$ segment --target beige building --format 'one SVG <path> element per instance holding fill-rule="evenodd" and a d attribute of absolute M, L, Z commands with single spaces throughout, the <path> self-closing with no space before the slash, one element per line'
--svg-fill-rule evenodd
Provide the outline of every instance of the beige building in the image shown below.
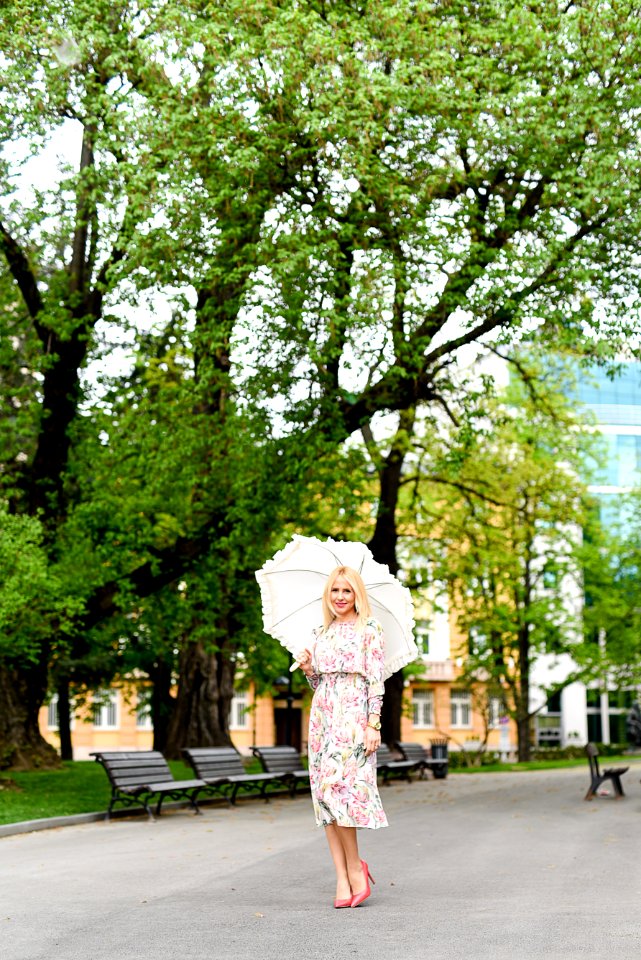
<path fill-rule="evenodd" d="M 153 747 L 153 731 L 146 704 L 139 703 L 135 689 L 130 686 L 122 685 L 102 691 L 74 716 L 72 723 L 72 739 L 74 760 L 88 759 L 92 751 L 105 750 L 147 750 Z M 246 691 L 238 692 L 232 700 L 230 731 L 233 743 L 241 753 L 250 755 L 252 745 L 272 745 L 278 742 L 285 742 L 288 709 L 286 697 L 256 697 L 251 687 Z M 307 729 L 308 713 L 308 700 L 295 699 L 290 706 L 290 722 L 294 743 L 302 750 L 306 746 L 303 731 Z M 40 714 L 40 729 L 45 739 L 59 749 L 57 699 L 54 695 L 48 705 L 43 707 Z"/>
<path fill-rule="evenodd" d="M 487 742 L 487 749 L 501 752 L 505 757 L 513 755 L 515 738 L 512 725 L 505 722 L 499 700 L 480 706 L 473 693 L 456 684 L 460 669 L 453 660 L 427 661 L 423 676 L 407 683 L 402 720 L 402 740 L 417 742 L 429 746 L 432 740 L 448 739 L 450 751 L 462 750 L 477 751 L 482 743 Z M 135 691 L 123 686 L 100 692 L 96 705 L 87 706 L 72 722 L 72 740 L 75 760 L 88 759 L 91 752 L 98 750 L 143 750 L 152 748 L 153 732 L 145 705 L 138 703 Z M 310 696 L 306 691 L 288 704 L 286 691 L 269 696 L 256 697 L 251 686 L 246 691 L 238 692 L 232 700 L 230 731 L 233 743 L 242 754 L 250 755 L 252 746 L 287 742 L 291 730 L 291 742 L 303 753 L 306 749 L 308 715 Z M 41 710 L 40 725 L 44 737 L 55 747 L 59 747 L 56 697 Z"/>
<path fill-rule="evenodd" d="M 423 604 L 428 617 L 422 621 L 418 612 L 415 632 L 423 664 L 420 672 L 406 680 L 400 740 L 430 745 L 433 740 L 447 740 L 450 752 L 462 750 L 473 754 L 484 748 L 510 760 L 516 756 L 516 733 L 514 725 L 504 714 L 500 698 L 487 698 L 482 688 L 475 691 L 465 688 L 461 681 L 465 641 L 456 628 L 455 618 L 447 610 L 447 598 L 439 598 L 439 604 Z M 292 694 L 290 675 L 277 679 L 272 696 L 256 696 L 252 685 L 234 696 L 231 707 L 230 732 L 233 743 L 242 754 L 250 755 L 252 746 L 291 743 L 305 753 L 311 691 L 301 677 L 294 681 Z M 89 704 L 72 723 L 72 739 L 75 759 L 87 759 L 92 751 L 109 749 L 118 750 L 152 749 L 153 733 L 146 705 L 138 701 L 135 687 L 123 685 L 100 693 L 94 704 Z M 56 698 L 41 713 L 40 724 L 44 737 L 58 747 Z"/>

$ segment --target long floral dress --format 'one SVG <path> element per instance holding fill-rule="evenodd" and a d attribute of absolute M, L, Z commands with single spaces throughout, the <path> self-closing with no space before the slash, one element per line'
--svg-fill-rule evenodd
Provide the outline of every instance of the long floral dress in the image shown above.
<path fill-rule="evenodd" d="M 311 790 L 317 824 L 322 827 L 335 822 L 338 826 L 375 828 L 388 826 L 378 790 L 376 775 L 376 753 L 366 757 L 364 742 L 369 713 L 380 714 L 383 692 L 383 671 L 384 659 L 382 626 L 374 619 L 369 619 L 364 629 L 358 629 L 356 625 L 335 621 L 325 630 L 316 630 L 312 651 L 313 674 L 308 678 L 314 693 L 310 714 L 308 750 Z"/>

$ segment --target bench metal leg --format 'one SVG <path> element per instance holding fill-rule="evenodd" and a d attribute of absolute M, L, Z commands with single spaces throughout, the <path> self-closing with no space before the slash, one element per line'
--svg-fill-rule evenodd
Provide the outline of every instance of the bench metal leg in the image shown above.
<path fill-rule="evenodd" d="M 596 793 L 596 792 L 603 781 L 602 778 L 596 777 L 592 779 L 592 780 L 589 788 L 583 800 L 592 800 Z"/>
<path fill-rule="evenodd" d="M 619 799 L 625 796 L 621 781 L 620 775 L 616 775 L 611 778 L 616 798 Z"/>
<path fill-rule="evenodd" d="M 267 791 L 268 781 L 264 781 L 261 787 L 261 794 L 260 794 L 264 799 L 266 803 L 270 802 L 268 794 L 267 796 Z"/>
<path fill-rule="evenodd" d="M 122 793 L 114 787 L 105 818 L 106 822 L 111 819 L 111 814 L 116 803 L 120 802 L 127 808 L 131 807 L 136 804 L 141 805 L 144 809 L 151 821 L 154 821 L 155 819 L 145 796 L 136 794 L 126 793 Z"/>
<path fill-rule="evenodd" d="M 613 791 L 615 799 L 622 799 L 625 795 L 621 781 L 620 775 L 594 777 L 584 798 L 586 800 L 592 800 L 597 793 L 600 786 L 608 780 L 612 782 Z"/>

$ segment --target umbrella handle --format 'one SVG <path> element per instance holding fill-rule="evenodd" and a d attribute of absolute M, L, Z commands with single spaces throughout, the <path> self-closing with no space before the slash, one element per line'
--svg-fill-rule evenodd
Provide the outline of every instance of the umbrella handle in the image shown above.
<path fill-rule="evenodd" d="M 300 662 L 300 658 L 305 656 L 307 654 L 307 650 L 303 650 L 299 652 L 298 656 L 294 655 L 294 659 L 293 663 L 289 666 L 289 671 L 292 672 L 301 666 Z"/>

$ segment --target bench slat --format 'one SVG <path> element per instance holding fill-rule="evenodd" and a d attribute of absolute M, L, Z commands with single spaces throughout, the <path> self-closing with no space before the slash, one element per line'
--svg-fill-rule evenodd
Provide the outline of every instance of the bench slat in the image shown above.
<path fill-rule="evenodd" d="M 200 813 L 197 802 L 197 795 L 206 785 L 203 779 L 175 780 L 166 760 L 159 751 L 95 751 L 90 754 L 103 766 L 111 783 L 112 793 L 106 816 L 108 820 L 116 803 L 122 803 L 127 806 L 137 803 L 143 806 L 151 820 L 153 818 L 148 801 L 157 796 L 156 815 L 160 814 L 163 800 L 168 797 L 174 799 L 186 797 L 196 813 Z"/>
<path fill-rule="evenodd" d="M 422 744 L 415 742 L 404 742 L 400 741 L 395 743 L 395 746 L 403 756 L 407 760 L 414 762 L 423 774 L 426 769 L 430 769 L 435 779 L 444 779 L 447 775 L 449 763 L 447 756 L 434 758 L 428 752 L 427 748 Z"/>
<path fill-rule="evenodd" d="M 205 781 L 210 793 L 220 793 L 226 796 L 231 804 L 235 803 L 236 797 L 240 789 L 256 789 L 268 803 L 266 788 L 268 784 L 281 781 L 278 774 L 265 772 L 252 774 L 246 772 L 240 756 L 234 748 L 218 747 L 207 748 L 185 748 L 183 752 L 197 776 Z"/>
<path fill-rule="evenodd" d="M 291 795 L 295 797 L 298 783 L 303 783 L 309 785 L 309 771 L 302 766 L 301 756 L 295 748 L 290 746 L 253 746 L 252 751 L 260 760 L 265 772 L 279 775 L 283 782 L 289 783 Z"/>

